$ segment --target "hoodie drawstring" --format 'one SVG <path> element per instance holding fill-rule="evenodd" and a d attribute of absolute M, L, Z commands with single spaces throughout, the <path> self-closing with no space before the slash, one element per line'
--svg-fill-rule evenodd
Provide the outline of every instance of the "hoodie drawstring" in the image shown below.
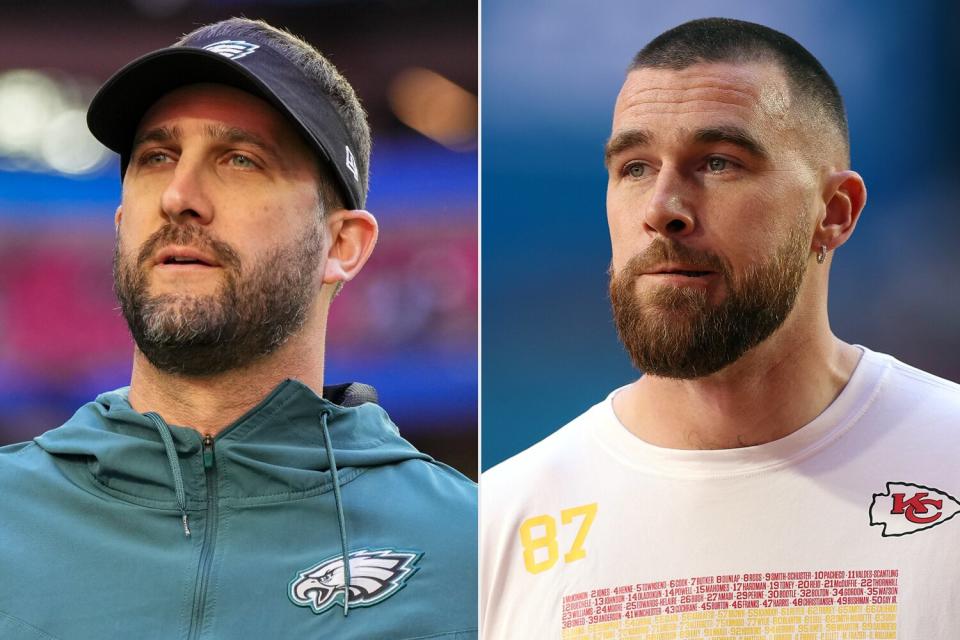
<path fill-rule="evenodd" d="M 186 509 L 186 499 L 182 471 L 169 427 L 159 415 L 152 412 L 143 414 L 150 419 L 158 431 L 164 446 L 173 477 L 175 494 L 180 513 L 184 531 L 186 538 L 191 536 Z"/>
<path fill-rule="evenodd" d="M 344 616 L 348 616 L 351 575 L 348 548 L 349 548 L 338 473 L 331 439 L 328 427 L 328 412 L 324 411 L 320 414 L 320 418 L 324 441 L 333 480 L 333 490 L 338 522 L 344 571 L 344 595 L 343 606 Z M 157 413 L 149 412 L 143 415 L 149 418 L 156 428 L 162 440 L 173 478 L 176 498 L 181 515 L 185 537 L 191 536 L 186 508 L 186 499 L 182 471 L 169 427 Z"/>
<path fill-rule="evenodd" d="M 340 534 L 344 572 L 344 588 L 343 611 L 345 617 L 348 613 L 351 577 L 349 560 L 347 536 L 337 468 L 335 460 L 327 423 L 328 411 L 322 411 L 320 416 L 325 446 L 333 479 L 333 489 Z"/>

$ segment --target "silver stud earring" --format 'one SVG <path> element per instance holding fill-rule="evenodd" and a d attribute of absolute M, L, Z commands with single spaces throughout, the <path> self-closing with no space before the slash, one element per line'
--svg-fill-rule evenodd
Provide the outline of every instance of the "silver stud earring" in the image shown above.
<path fill-rule="evenodd" d="M 821 244 L 818 254 L 816 259 L 818 264 L 823 264 L 826 257 L 827 249 L 825 245 Z"/>

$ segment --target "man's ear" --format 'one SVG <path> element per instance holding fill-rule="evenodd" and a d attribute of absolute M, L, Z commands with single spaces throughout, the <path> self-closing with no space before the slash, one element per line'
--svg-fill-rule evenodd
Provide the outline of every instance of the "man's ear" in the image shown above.
<path fill-rule="evenodd" d="M 329 241 L 326 264 L 323 276 L 323 284 L 335 284 L 349 281 L 359 272 L 371 254 L 376 243 L 378 235 L 378 224 L 373 215 L 364 210 L 354 210 L 340 209 L 326 215 L 326 222 Z"/>
<path fill-rule="evenodd" d="M 122 206 L 118 206 L 115 213 L 115 227 L 119 227 L 122 217 Z"/>
<path fill-rule="evenodd" d="M 812 251 L 816 252 L 823 246 L 832 251 L 846 242 L 852 234 L 866 202 L 866 188 L 862 177 L 854 171 L 844 170 L 830 174 L 824 187 L 823 196 L 825 207 L 823 216 L 819 222 L 814 234 Z"/>

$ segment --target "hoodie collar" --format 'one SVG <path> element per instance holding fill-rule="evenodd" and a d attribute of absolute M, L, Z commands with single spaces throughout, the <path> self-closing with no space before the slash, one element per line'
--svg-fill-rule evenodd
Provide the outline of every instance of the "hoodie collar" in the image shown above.
<path fill-rule="evenodd" d="M 278 385 L 265 399 L 214 438 L 212 467 L 205 469 L 201 434 L 189 427 L 169 425 L 172 446 L 181 470 L 187 508 L 201 507 L 206 497 L 206 475 L 213 470 L 221 499 L 245 502 L 281 501 L 329 491 L 334 487 L 330 458 L 335 457 L 342 485 L 366 469 L 410 459 L 431 459 L 404 440 L 383 409 L 373 402 L 364 402 L 366 385 L 342 385 L 324 388 L 325 399 L 297 380 L 287 380 Z M 39 446 L 55 457 L 85 462 L 86 470 L 102 488 L 116 497 L 155 506 L 178 508 L 171 471 L 172 461 L 155 422 L 129 405 L 128 387 L 103 394 L 80 409 L 66 424 L 35 439 Z M 321 421 L 325 413 L 332 455 L 328 455 Z M 336 400 L 355 406 L 337 405 Z"/>

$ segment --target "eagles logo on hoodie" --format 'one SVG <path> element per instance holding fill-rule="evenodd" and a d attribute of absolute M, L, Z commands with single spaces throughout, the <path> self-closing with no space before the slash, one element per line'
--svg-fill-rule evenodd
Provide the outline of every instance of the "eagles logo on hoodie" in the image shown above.
<path fill-rule="evenodd" d="M 415 564 L 423 553 L 404 551 L 395 551 L 391 549 L 369 550 L 364 549 L 349 554 L 350 573 L 349 606 L 369 606 L 377 603 L 392 595 L 402 587 L 418 568 Z M 290 583 L 289 596 L 291 601 L 300 606 L 311 607 L 314 613 L 321 613 L 332 606 L 339 599 L 342 604 L 345 580 L 343 555 L 335 555 L 302 572 Z"/>

